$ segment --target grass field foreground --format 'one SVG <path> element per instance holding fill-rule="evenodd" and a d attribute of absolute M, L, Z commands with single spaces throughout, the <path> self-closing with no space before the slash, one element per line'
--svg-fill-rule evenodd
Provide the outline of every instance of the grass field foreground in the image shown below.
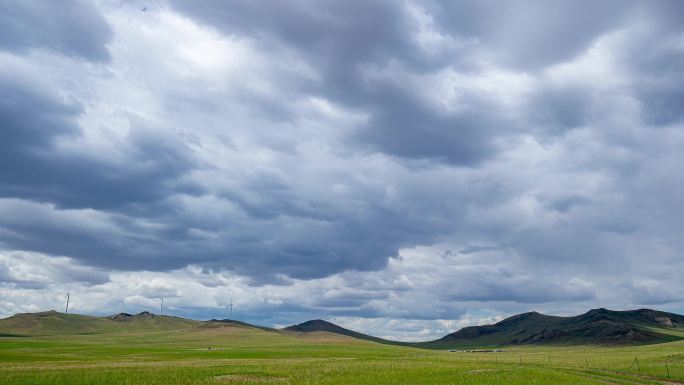
<path fill-rule="evenodd" d="M 556 347 L 512 347 L 500 353 L 481 353 L 434 351 L 377 344 L 322 332 L 303 334 L 264 331 L 252 328 L 229 325 L 216 325 L 209 327 L 189 327 L 183 330 L 155 332 L 89 334 L 58 336 L 0 337 L 0 384 L 20 384 L 245 384 L 268 383 L 295 384 L 633 384 L 669 384 L 684 383 L 684 341 L 634 347 L 602 347 L 580 346 Z"/>

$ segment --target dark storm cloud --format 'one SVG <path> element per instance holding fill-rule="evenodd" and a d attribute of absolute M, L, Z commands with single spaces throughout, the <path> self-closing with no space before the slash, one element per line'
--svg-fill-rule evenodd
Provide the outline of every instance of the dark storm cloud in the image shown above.
<path fill-rule="evenodd" d="M 266 44 L 284 44 L 296 50 L 308 50 L 311 58 L 321 67 L 334 73 L 329 74 L 344 77 L 354 76 L 354 68 L 345 68 L 344 64 L 365 62 L 378 59 L 387 59 L 396 50 L 411 46 L 407 41 L 408 33 L 404 28 L 405 18 L 400 8 L 388 1 L 360 2 L 346 2 L 297 0 L 292 2 L 286 8 L 274 1 L 267 4 L 263 3 L 259 4 L 247 1 L 236 1 L 219 4 L 209 1 L 199 1 L 193 4 L 175 1 L 172 5 L 186 14 L 209 22 L 221 30 L 230 34 L 243 34 L 264 40 Z"/>
<path fill-rule="evenodd" d="M 18 0 L 8 0 L 0 3 L 0 49 L 15 51 L 28 51 L 32 49 L 42 49 L 60 52 L 67 55 L 78 56 L 94 61 L 104 61 L 109 59 L 109 53 L 106 45 L 112 37 L 112 31 L 103 16 L 89 1 L 69 0 L 60 2 L 47 0 L 26 1 Z"/>
<path fill-rule="evenodd" d="M 362 142 L 370 145 L 373 150 L 383 151 L 396 156 L 414 159 L 428 159 L 460 165 L 474 166 L 497 151 L 492 141 L 493 135 L 503 126 L 513 124 L 505 121 L 505 117 L 491 113 L 497 108 L 484 102 L 479 103 L 474 97 L 469 107 L 470 111 L 458 113 L 439 112 L 426 107 L 414 96 L 409 95 L 407 91 L 388 86 L 385 91 L 374 95 L 378 100 L 383 100 L 383 105 L 372 113 L 372 118 L 356 138 Z"/>
<path fill-rule="evenodd" d="M 537 135 L 544 137 L 560 135 L 571 129 L 580 127 L 586 124 L 589 120 L 592 107 L 595 105 L 595 97 L 589 87 L 581 87 L 574 85 L 563 85 L 561 86 L 550 86 L 538 89 L 531 97 L 529 101 L 530 111 L 530 119 L 538 128 Z"/>
<path fill-rule="evenodd" d="M 192 155 L 185 145 L 172 137 L 162 136 L 144 127 L 145 122 L 134 117 L 130 118 L 132 127 L 123 144 L 127 158 L 123 161 L 61 151 L 55 143 L 60 139 L 78 139 L 82 132 L 76 120 L 83 111 L 81 104 L 65 102 L 54 90 L 47 89 L 45 85 L 0 70 L 0 118 L 2 122 L 0 129 L 0 196 L 23 198 L 53 203 L 58 207 L 106 209 L 131 204 L 156 201 L 174 191 L 192 190 L 181 181 L 181 176 L 192 168 L 193 160 Z"/>
<path fill-rule="evenodd" d="M 583 205 L 591 204 L 591 200 L 579 195 L 569 195 L 565 196 L 555 197 L 548 200 L 541 198 L 541 200 L 546 202 L 546 206 L 550 209 L 555 210 L 561 212 L 567 212 L 572 209 L 577 207 Z"/>
<path fill-rule="evenodd" d="M 179 268 L 191 263 L 229 269 L 251 277 L 255 283 L 273 282 L 281 274 L 307 279 L 331 275 L 343 270 L 374 270 L 382 268 L 389 257 L 396 255 L 398 248 L 422 242 L 445 232 L 439 222 L 448 220 L 434 217 L 443 205 L 416 202 L 398 207 L 377 201 L 378 207 L 349 212 L 347 207 L 333 207 L 320 198 L 308 202 L 318 206 L 318 213 L 292 209 L 290 199 L 298 195 L 294 189 L 283 197 L 259 183 L 260 188 L 252 190 L 253 200 L 264 200 L 261 204 L 279 215 L 265 215 L 250 208 L 224 212 L 219 208 L 231 203 L 224 201 L 210 209 L 216 210 L 216 218 L 210 213 L 198 216 L 182 202 L 161 202 L 127 201 L 128 207 L 109 206 L 105 207 L 111 214 L 99 214 L 81 210 L 56 210 L 50 205 L 28 203 L 14 199 L 0 200 L 0 206 L 5 215 L 0 220 L 0 228 L 8 230 L 0 233 L 0 237 L 7 247 L 60 255 L 68 255 L 84 263 L 111 268 L 165 270 Z M 406 192 L 428 197 L 436 194 L 418 190 Z M 368 192 L 357 199 L 370 200 L 373 194 Z M 83 207 L 90 202 L 86 196 L 80 202 Z M 380 233 L 374 232 L 379 228 L 384 230 Z M 435 213 L 426 217 L 425 212 Z"/>
<path fill-rule="evenodd" d="M 578 55 L 598 36 L 620 26 L 634 8 L 635 1 L 556 1 L 548 2 L 532 0 L 513 2 L 502 0 L 481 1 L 473 0 L 459 1 L 427 1 L 428 8 L 434 16 L 441 28 L 451 34 L 477 38 L 492 59 L 497 63 L 528 71 L 533 71 L 560 62 L 569 60 Z"/>
<path fill-rule="evenodd" d="M 458 253 L 465 254 L 469 254 L 476 253 L 484 251 L 499 250 L 503 248 L 504 247 L 498 246 L 486 246 L 472 245 L 474 246 L 469 246 L 458 251 Z M 451 253 L 450 251 L 446 254 L 448 255 Z"/>
<path fill-rule="evenodd" d="M 213 2 L 172 2 L 177 9 L 228 34 L 256 38 L 264 48 L 275 47 L 295 52 L 321 74 L 323 83 L 316 87 L 308 86 L 308 92 L 318 93 L 329 99 L 366 112 L 370 115 L 369 123 L 354 135 L 358 147 L 412 159 L 431 159 L 459 165 L 473 166 L 500 153 L 494 140 L 535 127 L 532 132 L 544 138 L 548 135 L 561 135 L 567 130 L 586 123 L 594 97 L 590 88 L 572 85 L 548 85 L 534 91 L 529 103 L 528 122 L 511 119 L 496 101 L 499 96 L 467 94 L 465 103 L 453 112 L 427 105 L 415 91 L 421 84 L 401 84 L 400 74 L 390 73 L 392 81 L 368 78 L 367 69 L 398 67 L 419 75 L 446 68 L 474 71 L 473 58 L 489 61 L 502 68 L 534 73 L 548 66 L 573 59 L 590 47 L 602 34 L 619 30 L 630 23 L 649 18 L 656 25 L 664 12 L 654 12 L 639 2 L 543 2 L 469 1 L 443 2 L 431 1 L 419 4 L 434 19 L 431 27 L 446 39 L 476 42 L 469 45 L 439 46 L 440 55 L 425 54 L 416 40 L 416 23 L 407 10 L 393 2 L 320 2 L 298 1 L 282 7 L 275 3 L 266 7 L 247 1 L 235 1 L 218 5 Z M 677 93 L 663 100 L 661 96 L 669 93 L 661 88 L 656 95 L 648 94 L 643 99 L 652 115 L 664 120 L 676 113 Z M 255 102 L 252 108 L 268 111 L 272 106 Z M 663 2 L 663 7 L 676 7 L 675 3 Z"/>
<path fill-rule="evenodd" d="M 650 26 L 649 31 L 633 41 L 621 59 L 627 63 L 632 73 L 636 95 L 642 104 L 642 114 L 647 123 L 658 126 L 681 122 L 684 118 L 684 93 L 681 86 L 684 82 L 684 57 L 681 45 L 677 41 L 676 36 L 684 31 L 680 24 L 677 29 L 666 24 Z M 672 10 L 681 14 L 684 10 Z"/>
<path fill-rule="evenodd" d="M 78 134 L 79 130 L 75 123 L 74 118 L 81 110 L 80 106 L 70 105 L 59 99 L 58 95 L 41 89 L 40 85 L 18 77 L 6 70 L 0 73 L 0 83 L 2 87 L 2 97 L 0 106 L 2 115 L 2 130 L 3 140 L 0 144 L 2 148 L 2 156 L 8 156 L 2 164 L 7 164 L 10 156 L 18 156 L 22 153 L 30 153 L 32 148 L 38 148 L 51 144 L 53 137 Z"/>
<path fill-rule="evenodd" d="M 566 287 L 546 281 L 538 277 L 528 276 L 522 271 L 510 272 L 502 272 L 492 271 L 487 267 L 483 267 L 467 276 L 462 276 L 458 283 L 448 288 L 444 288 L 440 295 L 445 302 L 462 301 L 509 301 L 517 303 L 543 303 L 557 301 L 585 301 L 595 297 L 589 288 L 582 288 Z"/>
<path fill-rule="evenodd" d="M 666 263 L 680 258 L 683 186 L 673 171 L 682 165 L 683 72 L 681 2 L 474 1 L 406 3 L 383 1 L 329 1 L 255 2 L 173 1 L 147 13 L 121 3 L 100 3 L 117 36 L 110 44 L 110 29 L 91 4 L 6 3 L 0 7 L 0 61 L 0 241 L 4 250 L 28 250 L 73 258 L 74 263 L 113 269 L 167 271 L 195 264 L 217 276 L 228 270 L 241 276 L 253 290 L 269 286 L 277 293 L 318 278 L 351 274 L 339 285 L 364 288 L 362 293 L 344 290 L 293 306 L 291 297 L 253 307 L 257 311 L 281 312 L 277 323 L 303 314 L 429 319 L 464 315 L 463 302 L 522 304 L 594 301 L 607 275 L 626 280 L 643 273 L 643 256 Z M 647 293 L 630 297 L 642 303 L 667 303 L 673 295 L 655 296 L 659 288 L 649 282 L 623 289 Z M 439 252 L 421 266 L 421 252 L 409 251 L 439 244 L 458 252 Z M 88 271 L 64 268 L 64 281 L 87 281 Z M 35 64 L 44 49 L 63 56 L 48 65 Z M 148 295 L 182 295 L 161 285 L 144 289 Z M 0 281 L 25 282 L 0 264 Z M 648 272 L 653 280 L 672 272 Z M 102 274 L 87 284 L 107 281 Z M 220 289 L 223 281 L 215 280 L 210 287 Z M 101 63 L 85 66 L 82 58 Z"/>
<path fill-rule="evenodd" d="M 218 266 L 225 265 L 225 260 L 221 255 L 230 255 L 230 268 L 253 277 L 259 281 L 272 280 L 274 273 L 280 272 L 298 278 L 310 279 L 325 276 L 349 269 L 362 270 L 375 270 L 384 267 L 388 257 L 394 256 L 400 248 L 443 233 L 436 218 L 423 216 L 425 212 L 433 212 L 438 209 L 438 205 L 407 203 L 399 207 L 383 202 L 386 198 L 381 197 L 376 203 L 377 207 L 364 207 L 359 211 L 347 206 L 337 207 L 328 201 L 331 197 L 311 197 L 304 199 L 298 195 L 303 192 L 291 187 L 284 196 L 293 199 L 283 199 L 283 186 L 278 186 L 276 192 L 262 187 L 251 191 L 252 203 L 256 200 L 272 213 L 268 216 L 261 210 L 255 212 L 252 205 L 242 206 L 244 213 L 233 217 L 220 226 L 224 230 L 219 232 L 220 249 L 213 258 Z M 363 191 L 364 186 L 357 186 L 359 195 L 355 198 L 363 201 L 374 199 L 372 191 Z M 412 193 L 424 196 L 434 195 L 424 191 L 417 190 Z M 354 200 L 347 200 L 348 205 L 354 205 Z M 384 229 L 379 234 L 375 229 Z"/>
<path fill-rule="evenodd" d="M 406 11 L 392 1 L 361 2 L 357 1 L 341 2 L 331 1 L 319 2 L 301 1 L 290 3 L 286 8 L 275 2 L 268 6 L 247 1 L 237 1 L 218 5 L 213 2 L 172 2 L 178 9 L 227 33 L 257 38 L 266 50 L 273 46 L 293 50 L 323 76 L 321 85 L 308 87 L 310 92 L 319 93 L 330 99 L 371 114 L 371 122 L 356 135 L 357 140 L 375 150 L 383 151 L 393 155 L 416 159 L 431 158 L 456 164 L 473 165 L 492 155 L 495 150 L 490 140 L 493 128 L 501 129 L 506 124 L 485 101 L 464 114 L 444 113 L 428 107 L 414 95 L 414 90 L 388 82 L 367 79 L 364 72 L 369 65 L 385 66 L 392 62 L 422 72 L 454 64 L 459 50 L 451 49 L 434 57 L 422 54 L 413 36 L 415 26 Z M 271 110 L 268 105 L 257 105 L 252 108 Z"/>

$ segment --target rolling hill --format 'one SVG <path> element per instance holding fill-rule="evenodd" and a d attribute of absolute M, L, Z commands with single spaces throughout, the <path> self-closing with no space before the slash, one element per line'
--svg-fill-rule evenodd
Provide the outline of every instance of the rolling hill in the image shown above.
<path fill-rule="evenodd" d="M 681 339 L 681 337 L 671 334 L 673 330 L 684 331 L 684 316 L 646 309 L 627 311 L 613 311 L 601 308 L 591 310 L 581 315 L 570 317 L 549 316 L 535 312 L 525 313 L 510 317 L 492 325 L 466 327 L 437 340 L 418 344 L 420 347 L 436 348 L 494 346 L 532 344 L 644 344 L 666 342 Z"/>
<path fill-rule="evenodd" d="M 682 339 L 681 334 L 684 330 L 684 316 L 647 309 L 628 311 L 613 311 L 601 308 L 588 311 L 584 314 L 572 317 L 551 316 L 533 312 L 524 313 L 507 318 L 493 325 L 467 327 L 434 341 L 411 343 L 386 340 L 349 330 L 323 320 L 313 320 L 288 327 L 283 330 L 302 332 L 324 331 L 386 344 L 409 346 L 432 349 L 444 349 L 464 347 L 479 347 L 539 344 L 594 344 L 598 345 L 621 344 L 646 344 L 666 342 Z"/>
<path fill-rule="evenodd" d="M 148 312 L 144 312 L 134 315 L 122 313 L 104 317 L 97 317 L 75 314 L 65 314 L 53 310 L 39 313 L 22 313 L 0 320 L 0 335 L 44 335 L 67 334 L 94 334 L 124 332 L 137 332 L 175 330 L 185 329 L 198 326 L 203 322 L 168 316 L 156 315 Z"/>
<path fill-rule="evenodd" d="M 333 323 L 319 319 L 311 320 L 298 324 L 287 327 L 281 330 L 289 332 L 307 333 L 310 332 L 327 332 L 346 336 L 358 339 L 393 345 L 403 345 L 407 346 L 411 344 L 402 342 L 383 339 L 347 329 Z"/>
<path fill-rule="evenodd" d="M 273 328 L 268 327 L 251 324 L 237 320 L 229 319 L 213 319 L 207 322 L 229 325 L 247 327 L 259 329 L 265 331 L 269 331 L 274 332 L 278 330 Z"/>
<path fill-rule="evenodd" d="M 581 315 L 570 317 L 553 316 L 532 312 L 515 315 L 492 325 L 475 326 L 467 327 L 433 341 L 411 343 L 388 340 L 353 331 L 324 320 L 312 320 L 280 329 L 257 326 L 234 320 L 199 321 L 145 312 L 133 315 L 124 313 L 103 317 L 96 317 L 74 314 L 66 314 L 53 311 L 19 314 L 0 320 L 0 336 L 24 336 L 123 333 L 166 331 L 204 331 L 224 327 L 250 328 L 268 332 L 302 336 L 308 333 L 326 333 L 384 344 L 433 349 L 541 344 L 560 345 L 583 344 L 605 345 L 618 344 L 650 344 L 684 339 L 684 316 L 647 309 L 628 311 L 613 311 L 605 309 L 595 309 Z"/>

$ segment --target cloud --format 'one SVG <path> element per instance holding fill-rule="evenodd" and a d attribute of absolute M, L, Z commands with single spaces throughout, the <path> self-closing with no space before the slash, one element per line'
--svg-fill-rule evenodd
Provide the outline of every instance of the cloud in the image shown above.
<path fill-rule="evenodd" d="M 61 3 L 45 0 L 28 2 L 11 0 L 3 2 L 0 6 L 0 49 L 18 52 L 40 49 L 59 52 L 67 55 L 80 57 L 92 61 L 105 61 L 110 58 L 106 44 L 112 39 L 112 32 L 106 20 L 96 7 L 89 1 L 72 1 Z"/>
<path fill-rule="evenodd" d="M 172 189 L 189 190 L 180 178 L 193 167 L 193 155 L 186 145 L 172 136 L 148 126 L 144 120 L 135 116 L 128 116 L 129 129 L 127 134 L 115 145 L 121 153 L 115 158 L 106 153 L 93 153 L 78 120 L 84 109 L 81 103 L 65 100 L 51 84 L 39 75 L 38 80 L 31 79 L 31 67 L 8 57 L 8 65 L 0 76 L 0 84 L 3 90 L 0 116 L 4 122 L 0 132 L 3 137 L 0 159 L 1 182 L 0 195 L 51 202 L 61 207 L 86 208 L 107 208 L 140 202 L 152 202 L 168 194 Z"/>
<path fill-rule="evenodd" d="M 528 310 L 570 314 L 599 306 L 629 307 L 653 304 L 669 310 L 683 309 L 674 296 L 681 275 L 682 183 L 676 176 L 683 160 L 682 82 L 680 2 L 519 2 L 293 2 L 285 8 L 244 1 L 220 3 L 167 1 L 150 6 L 146 11 L 127 3 L 10 4 L 0 8 L 5 33 L 0 41 L 0 276 L 3 314 L 62 306 L 56 292 L 75 292 L 75 310 L 99 313 L 156 309 L 159 296 L 169 297 L 169 309 L 190 317 L 220 317 L 232 291 L 246 320 L 285 325 L 308 318 L 335 317 L 345 324 L 375 330 L 386 328 L 402 338 L 434 337 L 450 328 Z"/>
<path fill-rule="evenodd" d="M 634 10 L 636 2 L 628 2 L 606 1 L 599 4 L 588 1 L 564 1 L 540 4 L 534 1 L 525 1 L 515 4 L 497 0 L 488 2 L 468 1 L 446 2 L 427 2 L 429 12 L 436 18 L 435 22 L 448 34 L 477 38 L 489 60 L 510 67 L 528 70 L 536 70 L 561 62 L 569 61 L 584 51 L 596 37 L 617 28 L 629 18 Z"/>
<path fill-rule="evenodd" d="M 639 291 L 619 285 L 619 274 L 611 278 L 603 274 L 581 278 L 559 272 L 549 274 L 545 277 L 517 271 L 515 265 L 492 261 L 501 260 L 494 252 L 484 258 L 471 256 L 451 256 L 448 264 L 444 264 L 443 246 L 404 251 L 401 259 L 393 261 L 387 269 L 373 272 L 346 272 L 323 278 L 304 280 L 292 280 L 285 287 L 268 282 L 255 287 L 242 277 L 229 272 L 210 271 L 196 266 L 165 272 L 112 272 L 103 280 L 84 286 L 62 271 L 66 266 L 96 276 L 97 270 L 80 266 L 70 259 L 18 252 L 3 255 L 0 266 L 6 266 L 25 282 L 41 282 L 41 286 L 6 282 L 0 289 L 6 296 L 2 314 L 62 307 L 63 293 L 71 291 L 73 311 L 103 315 L 119 312 L 158 311 L 160 297 L 164 297 L 168 314 L 204 319 L 228 317 L 227 305 L 231 299 L 235 303 L 234 318 L 259 324 L 284 326 L 314 318 L 325 318 L 349 328 L 383 337 L 407 340 L 425 340 L 439 337 L 469 325 L 497 322 L 505 316 L 529 310 L 565 315 L 576 314 L 598 304 L 610 304 L 612 308 L 624 309 L 633 306 L 628 293 L 646 292 L 645 287 L 651 287 L 650 293 L 674 293 L 681 284 L 677 281 L 669 282 L 666 287 L 658 286 L 655 281 L 641 281 L 636 284 Z M 677 299 L 660 296 L 656 306 L 667 309 L 676 309 Z M 44 263 L 55 268 L 36 270 L 34 265 Z"/>
<path fill-rule="evenodd" d="M 443 106 L 427 103 L 413 90 L 425 86 L 425 79 L 410 79 L 399 73 L 385 71 L 397 67 L 412 76 L 417 72 L 445 68 L 447 61 L 461 53 L 461 45 L 456 44 L 446 56 L 419 55 L 422 46 L 418 35 L 422 33 L 420 17 L 413 8 L 397 7 L 393 2 L 375 2 L 371 5 L 365 2 L 313 2 L 301 1 L 293 4 L 285 11 L 266 11 L 247 2 L 226 3 L 218 6 L 208 1 L 190 5 L 175 1 L 173 5 L 186 14 L 234 36 L 258 36 L 263 49 L 286 49 L 316 70 L 318 81 L 304 88 L 305 92 L 323 94 L 334 102 L 370 115 L 369 124 L 359 128 L 356 138 L 370 147 L 397 156 L 412 158 L 434 158 L 465 165 L 475 164 L 492 155 L 494 150 L 487 129 L 502 125 L 503 120 L 491 111 L 499 107 L 488 98 L 471 98 L 472 106 L 461 106 L 461 111 L 444 110 Z M 264 108 L 258 103 L 252 108 Z"/>
<path fill-rule="evenodd" d="M 22 252 L 7 252 L 0 255 L 0 279 L 3 285 L 23 289 L 44 289 L 53 284 L 75 283 L 90 286 L 105 283 L 109 281 L 107 273 L 101 270 L 75 264 L 68 257 L 51 257 L 43 254 Z"/>

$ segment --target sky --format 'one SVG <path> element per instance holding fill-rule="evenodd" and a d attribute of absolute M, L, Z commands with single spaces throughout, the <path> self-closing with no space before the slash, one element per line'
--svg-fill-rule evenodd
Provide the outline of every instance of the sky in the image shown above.
<path fill-rule="evenodd" d="M 570 316 L 594 308 L 629 309 L 645 307 L 684 313 L 684 2 L 676 0 L 367 1 L 363 0 L 220 1 L 4 0 L 0 4 L 0 316 L 64 308 L 65 294 L 71 293 L 70 311 L 89 315 L 158 311 L 161 296 L 168 314 L 198 319 L 227 318 L 233 300 L 233 318 L 268 326 L 284 326 L 319 317 L 376 336 L 414 341 L 438 338 L 464 326 L 490 323 L 527 310 Z"/>

